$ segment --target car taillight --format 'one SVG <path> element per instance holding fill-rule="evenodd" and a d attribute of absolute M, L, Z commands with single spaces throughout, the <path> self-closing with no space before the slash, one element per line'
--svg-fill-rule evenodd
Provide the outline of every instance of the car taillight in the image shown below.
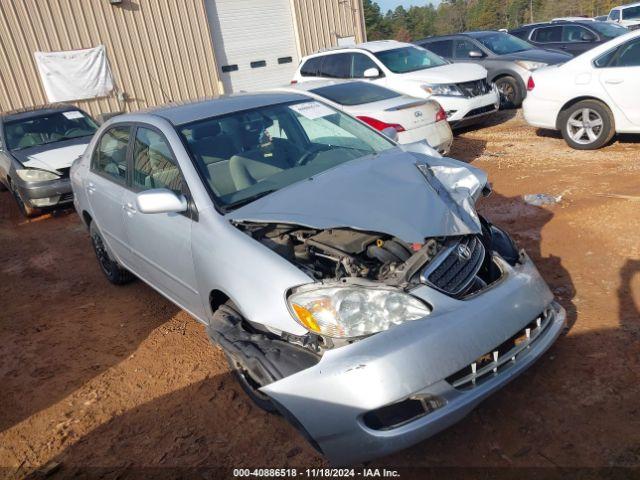
<path fill-rule="evenodd" d="M 394 128 L 397 132 L 401 132 L 405 131 L 404 127 L 399 124 L 390 124 L 371 117 L 365 116 L 357 116 L 357 118 L 375 129 L 381 131 L 389 127 Z"/>
<path fill-rule="evenodd" d="M 293 85 L 298 83 L 297 80 L 291 80 L 290 84 Z"/>
<path fill-rule="evenodd" d="M 532 76 L 530 76 L 528 80 L 527 87 L 527 89 L 528 91 L 532 91 L 535 87 L 535 83 Z"/>
<path fill-rule="evenodd" d="M 436 115 L 435 121 L 437 122 L 445 120 L 447 120 L 447 116 L 442 106 L 439 106 L 439 109 Z"/>

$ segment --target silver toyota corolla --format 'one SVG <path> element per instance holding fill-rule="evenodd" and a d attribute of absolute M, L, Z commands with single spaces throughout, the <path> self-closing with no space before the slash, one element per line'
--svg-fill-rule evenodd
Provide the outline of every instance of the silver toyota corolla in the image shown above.
<path fill-rule="evenodd" d="M 399 450 L 430 436 L 461 419 L 483 399 L 528 368 L 559 337 L 566 316 L 528 257 L 506 233 L 475 213 L 476 200 L 490 192 L 485 173 L 471 166 L 439 155 L 423 143 L 399 146 L 378 132 L 323 103 L 297 94 L 272 93 L 240 95 L 115 117 L 100 128 L 86 152 L 71 168 L 76 209 L 88 228 L 100 266 L 110 281 L 121 284 L 137 276 L 206 325 L 211 339 L 222 347 L 245 392 L 263 409 L 280 412 L 296 426 L 310 442 L 335 464 L 350 464 Z"/>

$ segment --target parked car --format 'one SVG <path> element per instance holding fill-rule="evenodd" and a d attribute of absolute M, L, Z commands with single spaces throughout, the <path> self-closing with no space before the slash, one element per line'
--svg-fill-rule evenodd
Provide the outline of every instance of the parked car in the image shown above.
<path fill-rule="evenodd" d="M 320 451 L 336 464 L 356 463 L 407 447 L 458 421 L 482 400 L 530 367 L 556 339 L 566 323 L 564 312 L 524 251 L 520 251 L 507 233 L 476 214 L 475 201 L 490 192 L 485 173 L 469 164 L 422 153 L 433 151 L 423 143 L 400 146 L 368 126 L 330 106 L 303 95 L 287 93 L 255 93 L 174 106 L 113 118 L 101 127 L 84 156 L 73 164 L 71 175 L 77 211 L 88 228 L 100 266 L 111 283 L 122 283 L 136 275 L 203 323 L 213 341 L 222 347 L 241 385 L 258 406 L 289 418 Z"/>
<path fill-rule="evenodd" d="M 501 103 L 503 107 L 519 107 L 526 94 L 526 83 L 532 71 L 543 66 L 565 62 L 573 57 L 564 53 L 548 51 L 536 48 L 524 41 L 503 32 L 493 31 L 477 31 L 445 36 L 432 37 L 417 41 L 417 44 L 452 62 L 478 63 L 488 70 L 488 81 L 496 85 L 501 97 Z"/>
<path fill-rule="evenodd" d="M 530 25 L 526 25 L 510 31 L 510 33 L 538 47 L 553 50 L 561 50 L 575 56 L 581 54 L 629 31 L 624 27 L 606 22 L 584 21 L 564 21 L 540 23 Z"/>
<path fill-rule="evenodd" d="M 634 30 L 640 28 L 640 1 L 635 3 L 633 3 L 612 8 L 609 13 L 607 21 L 621 25 L 628 28 L 630 30 Z"/>
<path fill-rule="evenodd" d="M 529 83 L 529 93 L 523 105 L 525 120 L 533 126 L 561 131 L 566 142 L 574 149 L 595 149 L 606 145 L 616 133 L 640 133 L 640 48 L 640 30 L 616 38 L 560 66 L 541 69 L 533 73 Z"/>
<path fill-rule="evenodd" d="M 328 78 L 357 79 L 366 80 L 413 97 L 422 98 L 432 98 L 442 105 L 446 112 L 448 120 L 453 128 L 475 123 L 484 117 L 493 114 L 499 107 L 499 95 L 487 81 L 487 71 L 479 65 L 460 65 L 452 64 L 438 56 L 414 45 L 390 40 L 363 43 L 354 47 L 333 49 L 308 56 L 303 58 L 293 79 L 292 84 Z"/>
<path fill-rule="evenodd" d="M 440 104 L 434 100 L 411 97 L 377 85 L 361 81 L 322 80 L 294 85 L 289 88 L 281 90 L 304 94 L 330 104 L 334 107 L 355 117 L 401 144 L 411 143 L 424 140 L 439 153 L 445 155 L 449 152 L 453 139 L 453 135 L 446 118 L 446 113 Z"/>
<path fill-rule="evenodd" d="M 28 217 L 36 215 L 41 209 L 72 204 L 72 191 L 68 173 L 72 162 L 82 154 L 97 128 L 93 119 L 83 111 L 72 105 L 63 105 L 59 104 L 34 107 L 0 114 L 0 187 L 11 191 L 22 213 Z"/>

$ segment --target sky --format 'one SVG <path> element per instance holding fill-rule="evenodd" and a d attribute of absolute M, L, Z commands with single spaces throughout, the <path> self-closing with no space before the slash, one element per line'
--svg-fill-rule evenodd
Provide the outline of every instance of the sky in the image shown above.
<path fill-rule="evenodd" d="M 401 5 L 408 8 L 414 5 L 417 6 L 422 6 L 428 3 L 432 3 L 436 6 L 439 2 L 439 0 L 372 0 L 380 5 L 381 10 L 384 14 L 389 9 L 394 10 L 397 6 Z"/>

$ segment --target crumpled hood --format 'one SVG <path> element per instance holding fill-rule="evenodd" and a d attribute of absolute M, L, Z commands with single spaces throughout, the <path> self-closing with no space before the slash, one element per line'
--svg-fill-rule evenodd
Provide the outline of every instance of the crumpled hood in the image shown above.
<path fill-rule="evenodd" d="M 433 157 L 418 153 L 395 148 L 379 155 L 351 161 L 306 180 L 295 183 L 226 214 L 228 220 L 292 224 L 321 229 L 343 227 L 391 235 L 411 243 L 422 243 L 425 238 L 481 233 L 481 225 L 474 205 L 488 179 L 483 171 L 454 159 Z"/>
<path fill-rule="evenodd" d="M 17 150 L 12 150 L 11 153 L 26 167 L 47 170 L 55 173 L 58 169 L 70 167 L 74 160 L 83 154 L 89 143 L 91 137 L 80 137 L 82 138 L 68 140 L 60 142 Z"/>
<path fill-rule="evenodd" d="M 515 53 L 502 55 L 496 58 L 500 60 L 510 60 L 514 61 L 521 60 L 528 61 L 543 62 L 552 65 L 566 62 L 574 58 L 571 54 L 563 52 L 539 49 L 531 49 Z"/>
<path fill-rule="evenodd" d="M 487 72 L 485 68 L 479 65 L 470 63 L 454 63 L 426 69 L 404 74 L 400 77 L 404 80 L 418 81 L 423 83 L 438 84 L 447 84 L 468 82 L 487 78 Z"/>

